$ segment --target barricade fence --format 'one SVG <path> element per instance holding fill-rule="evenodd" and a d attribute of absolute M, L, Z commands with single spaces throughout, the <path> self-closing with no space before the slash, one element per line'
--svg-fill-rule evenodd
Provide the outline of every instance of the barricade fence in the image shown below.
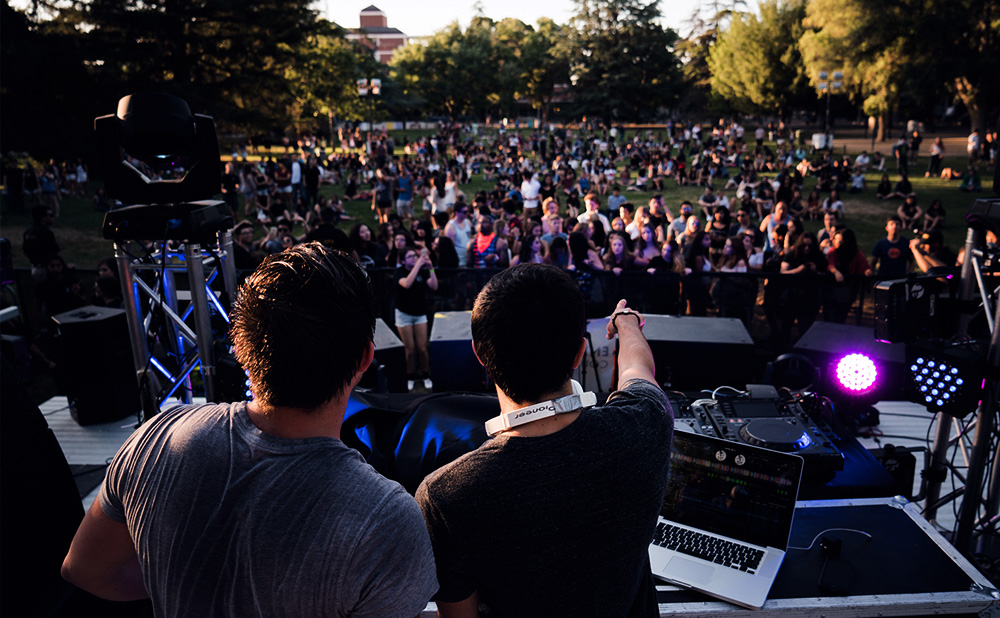
<path fill-rule="evenodd" d="M 869 295 L 876 280 L 860 276 L 850 277 L 841 285 L 836 284 L 831 275 L 788 275 L 758 272 L 736 273 L 714 272 L 683 275 L 674 272 L 652 274 L 645 271 L 627 271 L 616 274 L 610 271 L 569 271 L 580 287 L 587 305 L 587 317 L 593 319 L 609 315 L 619 300 L 625 298 L 631 308 L 650 314 L 718 316 L 740 318 L 755 339 L 768 338 L 770 329 L 787 329 L 789 321 L 811 324 L 815 320 L 870 324 L 874 318 Z M 432 312 L 470 310 L 479 291 L 499 269 L 458 269 L 436 268 L 440 287 L 433 293 Z M 23 329 L 31 339 L 48 326 L 48 318 L 35 293 L 35 284 L 30 269 L 20 268 L 14 271 L 16 295 L 4 294 L 4 305 L 18 304 L 22 321 L 19 325 L 6 325 L 4 332 Z M 397 284 L 393 268 L 370 268 L 369 272 L 377 301 L 376 313 L 388 324 L 394 326 L 394 292 Z M 96 274 L 94 270 L 77 270 L 73 273 L 80 283 L 82 303 L 90 299 Z"/>

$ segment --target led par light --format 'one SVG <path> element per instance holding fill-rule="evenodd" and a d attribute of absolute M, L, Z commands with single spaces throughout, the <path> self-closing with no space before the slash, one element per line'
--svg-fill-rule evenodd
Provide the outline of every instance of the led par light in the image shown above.
<path fill-rule="evenodd" d="M 836 385 L 852 395 L 862 395 L 874 389 L 877 383 L 878 375 L 877 367 L 873 359 L 863 353 L 851 353 L 843 356 L 835 363 Z"/>
<path fill-rule="evenodd" d="M 925 406 L 929 411 L 940 412 L 960 418 L 975 412 L 979 405 L 984 388 L 985 346 L 980 342 L 971 342 L 957 345 L 928 342 L 907 345 L 906 354 L 907 374 L 906 393 L 909 400 Z"/>

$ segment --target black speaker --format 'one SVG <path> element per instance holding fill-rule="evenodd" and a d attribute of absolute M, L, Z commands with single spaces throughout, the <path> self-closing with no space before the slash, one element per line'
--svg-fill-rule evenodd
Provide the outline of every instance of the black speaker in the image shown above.
<path fill-rule="evenodd" d="M 365 373 L 359 385 L 380 392 L 407 392 L 405 357 L 405 348 L 402 342 L 395 333 L 382 319 L 378 317 L 374 336 L 375 350 L 373 363 Z"/>
<path fill-rule="evenodd" d="M 729 385 L 740 388 L 753 381 L 755 370 L 753 352 L 754 346 L 753 341 L 742 322 L 735 318 L 646 315 L 646 323 L 643 330 L 654 356 L 657 382 L 669 389 L 687 391 Z"/>
<path fill-rule="evenodd" d="M 57 331 L 57 384 L 68 399 L 72 416 L 80 425 L 90 425 L 114 421 L 139 412 L 140 404 L 136 375 L 131 352 L 126 314 L 124 310 L 93 306 L 87 306 L 53 316 Z"/>
<path fill-rule="evenodd" d="M 0 337 L 0 353 L 7 358 L 11 365 L 12 370 L 15 371 L 18 381 L 23 384 L 28 382 L 31 377 L 30 355 L 27 342 L 24 338 L 14 335 L 9 335 L 5 334 Z"/>
<path fill-rule="evenodd" d="M 473 351 L 471 340 L 471 311 L 459 311 L 457 312 L 440 312 L 436 314 L 430 338 L 429 352 L 435 392 L 460 391 L 487 392 L 494 390 Z"/>

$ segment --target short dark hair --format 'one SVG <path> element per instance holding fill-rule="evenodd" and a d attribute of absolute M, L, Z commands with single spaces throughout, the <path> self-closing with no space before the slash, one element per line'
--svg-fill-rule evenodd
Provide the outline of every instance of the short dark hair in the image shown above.
<path fill-rule="evenodd" d="M 585 307 L 579 287 L 564 271 L 551 265 L 523 264 L 503 271 L 492 278 L 478 295 L 472 312 L 471 327 L 474 348 L 488 375 L 507 396 L 517 403 L 534 402 L 562 387 L 573 371 L 573 363 L 586 327 Z M 535 347 L 533 352 L 525 354 L 524 341 L 532 342 Z"/>
<path fill-rule="evenodd" d="M 234 307 L 230 332 L 238 360 L 249 375 L 254 396 L 264 405 L 313 410 L 344 391 L 360 367 L 368 346 L 373 339 L 375 320 L 372 290 L 367 274 L 348 254 L 324 247 L 319 241 L 301 244 L 269 257 L 244 281 Z"/>

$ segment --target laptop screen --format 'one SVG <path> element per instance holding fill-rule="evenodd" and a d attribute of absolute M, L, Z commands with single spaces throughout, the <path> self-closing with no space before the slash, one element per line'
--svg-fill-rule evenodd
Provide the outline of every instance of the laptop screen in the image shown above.
<path fill-rule="evenodd" d="M 672 443 L 667 487 L 660 514 L 665 518 L 684 525 L 758 545 L 786 549 L 803 463 L 802 457 L 689 433 L 675 432 Z"/>

